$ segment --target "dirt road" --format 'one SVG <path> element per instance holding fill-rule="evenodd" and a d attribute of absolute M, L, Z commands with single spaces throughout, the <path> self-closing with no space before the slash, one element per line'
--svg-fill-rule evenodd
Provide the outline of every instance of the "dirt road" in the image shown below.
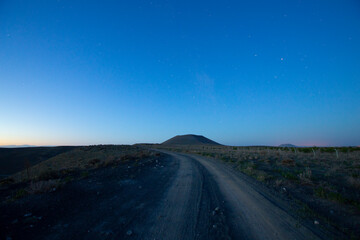
<path fill-rule="evenodd" d="M 26 237 L 26 239 L 186 239 L 309 239 L 328 238 L 305 227 L 286 211 L 288 203 L 266 192 L 266 190 L 250 181 L 247 177 L 240 174 L 214 160 L 192 155 L 165 152 L 165 157 L 123 167 L 98 169 L 91 172 L 88 178 L 74 181 L 55 192 L 41 195 L 32 195 L 10 204 L 0 206 L 2 215 L 0 219 L 2 238 L 19 239 Z"/>
<path fill-rule="evenodd" d="M 205 159 L 199 156 L 185 155 L 166 152 L 180 163 L 176 178 L 169 190 L 157 214 L 165 216 L 162 220 L 154 223 L 154 237 L 159 236 L 163 239 L 195 239 L 204 237 L 204 239 L 215 238 L 250 239 L 319 239 L 314 233 L 302 225 L 295 219 L 284 211 L 281 205 L 286 203 L 267 194 L 260 192 L 264 190 L 249 182 L 245 177 L 212 159 Z M 199 226 L 203 228 L 201 232 Z"/>

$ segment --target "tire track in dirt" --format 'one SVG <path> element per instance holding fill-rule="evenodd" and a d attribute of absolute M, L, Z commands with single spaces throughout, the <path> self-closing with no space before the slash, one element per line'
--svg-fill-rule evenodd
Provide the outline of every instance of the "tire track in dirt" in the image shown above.
<path fill-rule="evenodd" d="M 261 194 L 259 189 L 255 189 L 245 181 L 237 174 L 227 168 L 222 164 L 211 159 L 207 159 L 197 156 L 187 156 L 198 162 L 205 167 L 217 184 L 226 202 L 227 211 L 225 213 L 230 227 L 231 235 L 234 239 L 319 239 L 314 233 L 305 227 L 299 224 L 297 220 L 273 203 L 284 204 L 280 200 L 274 199 L 270 201 Z"/>
<path fill-rule="evenodd" d="M 188 157 L 166 152 L 179 166 L 176 176 L 165 194 L 158 207 L 148 219 L 145 225 L 148 226 L 148 230 L 144 229 L 143 233 L 139 235 L 138 239 L 229 239 L 227 225 L 223 214 L 221 201 L 218 197 L 220 193 L 214 181 L 210 181 L 208 173 L 203 166 L 192 159 Z"/>

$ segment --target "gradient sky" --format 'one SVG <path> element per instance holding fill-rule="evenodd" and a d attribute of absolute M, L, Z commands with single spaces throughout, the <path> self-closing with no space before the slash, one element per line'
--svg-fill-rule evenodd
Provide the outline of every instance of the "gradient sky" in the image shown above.
<path fill-rule="evenodd" d="M 200 134 L 224 144 L 235 145 L 277 145 L 283 143 L 291 143 L 299 145 L 360 145 L 360 4 L 359 0 L 333 1 L 329 0 L 237 1 L 122 1 L 11 1 L 1 0 L 0 8 L 0 145 L 17 144 L 49 145 L 96 144 L 102 143 L 125 144 L 140 142 L 161 142 L 178 134 Z"/>

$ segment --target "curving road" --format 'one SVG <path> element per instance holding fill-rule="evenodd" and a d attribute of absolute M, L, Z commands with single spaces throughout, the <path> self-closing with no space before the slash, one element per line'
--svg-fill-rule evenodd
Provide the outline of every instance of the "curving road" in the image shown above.
<path fill-rule="evenodd" d="M 302 225 L 280 207 L 284 202 L 262 192 L 264 190 L 249 182 L 245 177 L 220 163 L 214 160 L 196 156 L 162 151 L 171 156 L 172 160 L 178 162 L 179 166 L 176 176 L 159 206 L 150 218 L 158 220 L 153 222 L 151 231 L 141 235 L 141 239 L 319 239 L 314 233 Z"/>

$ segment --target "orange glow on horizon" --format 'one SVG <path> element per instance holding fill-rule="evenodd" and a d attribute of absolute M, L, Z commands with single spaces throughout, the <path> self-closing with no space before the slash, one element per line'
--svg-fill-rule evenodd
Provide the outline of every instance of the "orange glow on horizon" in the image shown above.
<path fill-rule="evenodd" d="M 4 139 L 0 139 L 0 146 L 14 145 L 19 146 L 23 145 L 38 146 L 55 146 L 74 145 L 78 145 L 80 144 L 73 143 L 69 143 L 49 141 L 30 140 L 26 139 L 27 140 L 20 140 Z"/>

